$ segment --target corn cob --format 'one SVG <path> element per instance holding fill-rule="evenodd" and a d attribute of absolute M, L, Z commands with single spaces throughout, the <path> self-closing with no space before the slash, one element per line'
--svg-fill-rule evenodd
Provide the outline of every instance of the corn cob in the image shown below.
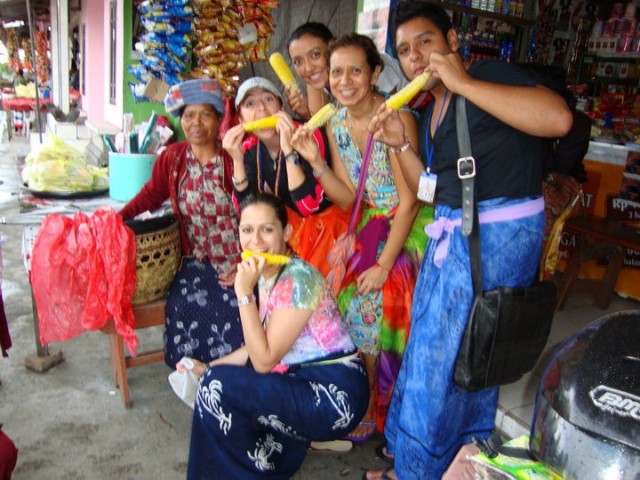
<path fill-rule="evenodd" d="M 310 130 L 314 130 L 319 128 L 323 126 L 336 112 L 336 108 L 333 104 L 329 103 L 316 112 L 306 124 L 306 127 Z"/>
<path fill-rule="evenodd" d="M 285 255 L 264 253 L 265 252 L 257 252 L 250 250 L 246 250 L 241 253 L 242 260 L 245 260 L 251 256 L 256 255 L 264 257 L 267 265 L 285 265 L 290 261 L 290 257 Z"/>
<path fill-rule="evenodd" d="M 275 128 L 278 120 L 278 116 L 270 116 L 264 118 L 244 123 L 243 125 L 245 132 L 251 132 L 256 130 L 267 129 Z"/>
<path fill-rule="evenodd" d="M 278 77 L 286 88 L 292 93 L 298 90 L 298 86 L 292 73 L 285 59 L 280 53 L 276 52 L 270 56 L 269 61 L 273 69 Z"/>
<path fill-rule="evenodd" d="M 424 72 L 416 77 L 408 84 L 399 91 L 386 100 L 386 106 L 395 110 L 397 110 L 408 103 L 423 87 L 427 82 L 431 76 L 430 72 Z"/>

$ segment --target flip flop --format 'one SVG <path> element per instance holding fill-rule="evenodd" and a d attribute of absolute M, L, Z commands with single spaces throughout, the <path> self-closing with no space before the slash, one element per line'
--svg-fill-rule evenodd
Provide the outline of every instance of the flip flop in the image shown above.
<path fill-rule="evenodd" d="M 323 442 L 312 441 L 310 445 L 310 450 L 315 451 L 322 451 L 345 452 L 349 452 L 353 447 L 353 443 L 345 440 L 334 440 L 332 441 L 321 441 Z"/>
<path fill-rule="evenodd" d="M 364 435 L 348 435 L 344 437 L 344 439 L 356 443 L 364 442 L 370 439 L 375 435 L 376 431 L 376 421 L 362 421 L 357 425 L 360 427 L 369 427 L 372 429 Z"/>
<path fill-rule="evenodd" d="M 380 458 L 388 463 L 392 465 L 394 464 L 394 456 L 388 454 L 387 451 L 386 446 L 387 448 L 387 442 L 385 441 L 386 442 L 382 442 L 376 446 L 375 450 L 376 456 Z"/>
<path fill-rule="evenodd" d="M 389 477 L 389 472 L 393 470 L 393 467 L 389 467 L 383 470 L 382 471 L 381 476 L 378 478 L 381 480 L 394 480 L 390 475 Z M 367 475 L 367 473 L 371 472 L 375 472 L 378 470 L 367 470 L 363 473 L 362 480 L 368 480 Z"/>

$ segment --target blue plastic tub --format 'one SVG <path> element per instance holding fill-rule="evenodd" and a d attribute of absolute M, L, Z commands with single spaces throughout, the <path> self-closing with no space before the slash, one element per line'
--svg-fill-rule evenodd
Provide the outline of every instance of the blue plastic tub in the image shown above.
<path fill-rule="evenodd" d="M 129 154 L 109 152 L 109 194 L 111 198 L 121 201 L 128 201 L 135 196 L 150 178 L 154 162 L 157 156 L 156 154 Z"/>

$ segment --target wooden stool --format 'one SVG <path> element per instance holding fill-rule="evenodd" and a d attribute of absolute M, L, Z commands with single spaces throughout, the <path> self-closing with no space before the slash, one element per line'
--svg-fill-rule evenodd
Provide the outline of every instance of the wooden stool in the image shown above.
<path fill-rule="evenodd" d="M 125 408 L 130 408 L 131 406 L 127 376 L 127 368 L 137 367 L 164 360 L 164 352 L 163 348 L 138 353 L 136 357 L 125 355 L 124 346 L 122 338 L 117 333 L 112 318 L 101 330 L 110 335 L 110 349 L 111 363 L 115 386 L 120 388 Z M 161 299 L 151 302 L 137 305 L 133 305 L 134 321 L 135 319 L 134 329 L 136 330 L 153 326 L 165 325 L 165 300 Z"/>
<path fill-rule="evenodd" d="M 563 274 L 559 281 L 558 292 L 557 309 L 562 310 L 569 294 L 575 292 L 586 292 L 595 294 L 595 304 L 600 308 L 607 308 L 612 297 L 619 272 L 623 265 L 625 249 L 640 250 L 640 234 L 630 227 L 626 225 L 591 216 L 578 216 L 568 219 L 564 227 L 565 231 L 578 235 L 575 248 L 568 260 Z M 582 264 L 590 260 L 605 261 L 607 265 L 604 275 L 601 279 L 582 279 L 578 278 Z"/>

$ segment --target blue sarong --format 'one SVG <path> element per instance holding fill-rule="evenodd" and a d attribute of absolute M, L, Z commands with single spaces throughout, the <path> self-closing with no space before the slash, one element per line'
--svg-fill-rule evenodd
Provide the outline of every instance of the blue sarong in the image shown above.
<path fill-rule="evenodd" d="M 454 366 L 473 300 L 473 291 L 467 240 L 458 227 L 450 234 L 448 250 L 440 268 L 434 264 L 434 257 L 439 241 L 429 240 L 414 294 L 412 308 L 412 328 L 385 426 L 389 452 L 395 455 L 395 474 L 403 480 L 439 480 L 461 446 L 471 441 L 472 437 L 487 438 L 494 428 L 499 388 L 492 388 L 471 393 L 458 389 L 453 380 Z M 528 217 L 480 225 L 482 256 L 483 286 L 486 291 L 501 286 L 529 286 L 535 278 L 541 253 L 544 228 L 544 211 Z M 493 199 L 479 203 L 480 212 L 529 200 Z M 435 219 L 444 216 L 452 220 L 460 217 L 461 212 L 439 204 L 436 208 Z"/>
<path fill-rule="evenodd" d="M 269 478 L 283 480 L 291 478 L 302 465 L 311 441 L 328 441 L 342 438 L 352 430 L 364 416 L 368 405 L 369 391 L 366 375 L 359 358 L 354 357 L 346 362 L 323 365 L 313 365 L 289 371 L 285 374 L 260 374 L 249 367 L 229 366 L 216 366 L 207 371 L 199 383 L 193 418 L 187 480 L 248 480 Z"/>
<path fill-rule="evenodd" d="M 166 299 L 166 314 L 164 340 L 165 362 L 171 368 L 175 369 L 176 364 L 184 355 L 204 362 L 208 362 L 232 352 L 243 345 L 243 336 L 236 296 L 234 289 L 221 286 L 218 282 L 217 273 L 209 261 L 200 262 L 191 257 L 183 258 L 181 266 L 173 281 Z"/>

